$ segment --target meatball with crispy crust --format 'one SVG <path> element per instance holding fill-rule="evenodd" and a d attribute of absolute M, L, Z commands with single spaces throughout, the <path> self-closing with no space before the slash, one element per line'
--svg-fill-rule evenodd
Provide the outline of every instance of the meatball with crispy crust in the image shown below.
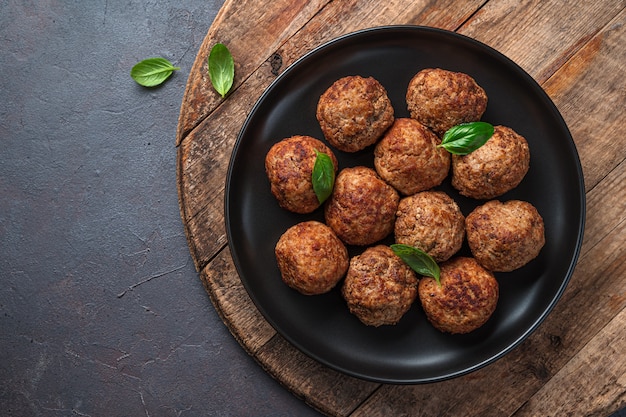
<path fill-rule="evenodd" d="M 350 245 L 367 245 L 372 244 L 388 236 L 393 230 L 396 212 L 400 198 L 396 190 L 381 179 L 373 169 L 363 166 L 341 169 L 336 179 L 333 191 L 325 206 L 325 220 L 327 225 L 331 227 L 343 242 Z"/>
<path fill-rule="evenodd" d="M 325 137 L 331 145 L 344 152 L 355 152 L 363 149 L 375 143 L 393 122 L 394 118 L 394 111 L 385 89 L 374 77 L 346 76 L 333 83 L 321 96 L 318 102 L 316 116 Z"/>
<path fill-rule="evenodd" d="M 424 277 L 419 281 L 418 292 L 421 303 L 428 319 L 434 327 L 441 331 L 456 334 L 468 333 L 484 325 L 494 312 L 499 298 L 499 285 L 493 274 L 481 266 L 475 259 L 466 257 L 456 257 L 440 265 L 440 286 L 434 278 Z"/>
<path fill-rule="evenodd" d="M 290 227 L 280 238 L 275 247 L 275 254 L 282 279 L 288 286 L 306 295 L 322 294 L 331 290 L 345 276 L 349 263 L 348 253 L 345 246 L 337 237 L 332 230 L 321 222 L 313 221 L 306 221 Z"/>
<path fill-rule="evenodd" d="M 447 177 L 450 166 L 450 154 L 443 148 L 436 147 L 442 142 L 432 131 L 414 119 L 406 118 L 397 119 L 392 126 L 377 144 L 374 151 L 374 165 L 378 175 L 404 195 L 409 195 L 430 189 L 441 184 L 443 180 Z"/>
<path fill-rule="evenodd" d="M 463 195 L 477 199 L 490 199 L 500 196 L 518 186 L 529 170 L 530 154 L 528 143 L 524 137 L 516 133 L 513 129 L 503 126 L 495 126 L 493 136 L 482 146 L 476 150 L 466 155 L 452 155 L 452 185 Z"/>
<path fill-rule="evenodd" d="M 466 218 L 466 228 L 468 244 L 473 255 L 479 263 L 489 270 L 503 272 L 509 272 L 525 265 L 538 255 L 545 243 L 544 226 L 543 220 L 535 207 L 528 202 L 517 200 L 511 200 L 504 203 L 496 200 L 492 200 L 474 209 Z"/>
<path fill-rule="evenodd" d="M 337 160 L 331 149 L 319 140 L 309 136 L 297 135 L 280 141 L 271 147 L 265 158 L 265 168 L 270 184 L 272 193 L 276 198 L 281 207 L 293 212 L 303 214 L 310 213 L 319 207 L 320 203 L 314 191 L 312 181 L 312 173 L 316 158 L 316 151 L 329 155 L 337 172 L 338 166 Z"/>
<path fill-rule="evenodd" d="M 424 191 L 402 199 L 398 206 L 397 217 L 394 228 L 395 242 L 416 247 L 429 254 L 438 262 L 445 261 L 460 250 L 465 234 L 464 217 L 456 202 L 443 191 Z"/>
<path fill-rule="evenodd" d="M 420 71 L 413 77 L 408 86 L 406 100 L 411 117 L 419 121 L 430 128 L 440 137 L 449 129 L 458 124 L 480 120 L 486 109 L 488 99 L 485 92 L 472 77 L 465 73 L 455 72 L 437 68 L 429 68 Z"/>
<path fill-rule="evenodd" d="M 368 248 L 361 254 L 352 258 L 342 289 L 342 294 L 348 305 L 350 312 L 359 318 L 364 324 L 372 326 L 391 325 L 396 324 L 409 309 L 417 296 L 417 289 L 418 279 L 414 271 L 403 262 L 388 246 L 379 245 Z"/>

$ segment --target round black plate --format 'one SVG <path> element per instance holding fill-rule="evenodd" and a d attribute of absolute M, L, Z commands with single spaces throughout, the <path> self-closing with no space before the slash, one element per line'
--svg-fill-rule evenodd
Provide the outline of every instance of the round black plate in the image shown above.
<path fill-rule="evenodd" d="M 528 336 L 549 313 L 563 292 L 573 271 L 582 241 L 585 213 L 585 198 L 582 172 L 577 152 L 567 127 L 555 106 L 539 85 L 515 63 L 486 45 L 458 34 L 437 29 L 411 26 L 393 26 L 368 29 L 343 36 L 316 49 L 293 64 L 264 92 L 244 124 L 235 146 L 227 175 L 225 215 L 231 253 L 242 282 L 256 306 L 271 325 L 302 352 L 335 369 L 356 377 L 386 383 L 423 383 L 443 380 L 471 372 L 503 356 Z M 404 95 L 409 81 L 420 69 L 436 67 L 469 73 L 486 91 L 490 101 L 482 120 L 511 127 L 527 139 L 531 152 L 530 170 L 520 185 L 499 200 L 519 199 L 532 202 L 545 220 L 546 243 L 539 256 L 524 267 L 513 272 L 496 274 L 500 284 L 500 299 L 495 313 L 483 327 L 467 335 L 447 335 L 436 330 L 427 321 L 418 300 L 397 326 L 367 327 L 350 313 L 337 288 L 323 296 L 304 296 L 289 288 L 281 280 L 274 254 L 274 247 L 281 234 L 293 224 L 310 219 L 324 220 L 321 209 L 310 215 L 293 214 L 280 208 L 272 195 L 264 169 L 264 156 L 275 142 L 298 133 L 324 139 L 315 116 L 318 98 L 335 80 L 348 75 L 374 76 L 387 90 L 397 117 L 408 117 Z M 356 154 L 336 152 L 341 168 L 359 165 L 373 166 L 372 147 Z M 466 216 L 480 202 L 462 197 L 452 189 L 448 179 L 440 188 L 453 196 Z M 470 255 L 465 245 L 460 254 Z M 352 255 L 363 249 L 349 248 Z"/>

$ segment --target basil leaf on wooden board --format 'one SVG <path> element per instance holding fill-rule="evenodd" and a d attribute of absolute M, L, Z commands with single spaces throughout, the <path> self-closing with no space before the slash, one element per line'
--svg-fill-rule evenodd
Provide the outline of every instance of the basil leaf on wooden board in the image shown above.
<path fill-rule="evenodd" d="M 213 86 L 218 93 L 224 98 L 231 88 L 234 80 L 234 61 L 230 52 L 226 46 L 220 43 L 213 45 L 208 58 L 208 73 Z"/>
<path fill-rule="evenodd" d="M 324 202 L 331 194 L 334 186 L 335 176 L 335 170 L 333 162 L 330 156 L 316 150 L 316 158 L 312 173 L 312 182 L 314 191 L 320 204 Z"/>
<path fill-rule="evenodd" d="M 451 128 L 443 135 L 442 143 L 437 147 L 442 147 L 452 154 L 461 155 L 466 155 L 474 151 L 484 145 L 494 132 L 494 127 L 490 123 L 479 121 L 478 122 L 462 123 Z"/>
<path fill-rule="evenodd" d="M 139 84 L 146 87 L 151 87 L 159 85 L 165 81 L 175 70 L 179 70 L 181 68 L 173 66 L 171 62 L 164 58 L 158 57 L 154 57 L 143 60 L 133 66 L 130 73 L 131 77 Z"/>
<path fill-rule="evenodd" d="M 425 252 L 413 246 L 402 244 L 392 244 L 390 246 L 394 253 L 398 256 L 417 273 L 424 276 L 433 277 L 440 286 L 440 268 L 434 259 Z"/>

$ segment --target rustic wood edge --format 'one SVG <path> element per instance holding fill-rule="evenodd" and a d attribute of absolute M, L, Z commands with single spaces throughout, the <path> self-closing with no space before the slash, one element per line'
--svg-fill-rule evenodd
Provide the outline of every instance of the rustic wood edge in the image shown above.
<path fill-rule="evenodd" d="M 196 73 L 200 71 L 203 65 L 203 61 L 208 57 L 209 45 L 211 45 L 215 30 L 224 20 L 232 3 L 226 1 L 218 12 L 213 22 L 209 28 L 202 42 L 188 75 L 188 79 L 185 87 L 185 91 L 183 95 L 182 104 L 179 113 L 175 141 L 177 148 L 189 131 L 183 128 L 183 123 L 185 112 L 188 110 L 186 104 L 188 101 L 189 96 L 193 94 L 193 88 L 191 81 Z"/>
<path fill-rule="evenodd" d="M 264 371 L 294 395 L 321 413 L 334 417 L 346 417 L 377 390 L 382 384 L 358 379 L 331 369 L 311 358 L 292 345 L 269 324 L 255 306 L 242 284 L 231 257 L 229 247 L 225 246 L 216 256 L 213 262 L 200 270 L 200 278 L 213 306 L 227 328 L 246 353 L 254 359 Z M 337 398 L 326 401 L 333 396 Z"/>
<path fill-rule="evenodd" d="M 239 62 L 236 49 L 241 46 L 241 39 L 231 34 L 221 30 L 222 23 L 229 19 L 234 19 L 241 8 L 245 8 L 247 3 L 253 3 L 257 0 L 242 0 L 240 1 L 226 1 L 223 5 L 210 28 L 202 43 L 189 75 L 179 114 L 176 136 L 176 146 L 180 145 L 184 138 L 215 110 L 225 99 L 215 92 L 210 86 L 210 80 L 207 74 L 207 60 L 210 50 L 210 46 L 218 42 L 230 43 L 235 61 L 235 77 L 231 91 L 235 90 L 249 78 L 267 59 L 262 59 L 251 62 Z M 276 20 L 271 21 L 271 26 L 277 27 L 280 33 L 265 46 L 277 49 L 298 30 L 292 24 L 298 21 L 304 23 L 311 18 L 327 5 L 332 0 L 275 0 L 270 8 L 265 9 L 259 18 L 267 20 L 275 16 L 270 11 L 289 10 L 295 20 L 289 24 L 278 25 Z M 200 95 L 203 101 L 199 109 L 193 99 Z M 194 116 L 192 121 L 185 118 L 188 112 Z M 203 80 L 201 87 L 196 82 L 196 77 Z M 256 41 L 261 41 L 272 37 L 268 35 Z M 240 37 L 253 32 L 239 33 Z M 250 24 L 260 24 L 263 22 L 246 22 Z M 238 29 L 246 26 L 242 23 Z"/>

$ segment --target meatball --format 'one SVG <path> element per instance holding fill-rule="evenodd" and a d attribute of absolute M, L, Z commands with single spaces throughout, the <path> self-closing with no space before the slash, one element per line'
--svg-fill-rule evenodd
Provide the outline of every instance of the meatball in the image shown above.
<path fill-rule="evenodd" d="M 493 274 L 481 266 L 475 259 L 466 257 L 456 257 L 440 265 L 440 286 L 434 278 L 424 277 L 419 281 L 418 292 L 421 303 L 428 319 L 434 327 L 441 331 L 456 334 L 468 333 L 480 327 L 487 322 L 495 310 L 499 296 L 499 285 Z"/>
<path fill-rule="evenodd" d="M 448 174 L 450 166 L 450 155 L 445 149 L 437 147 L 442 141 L 429 129 L 416 120 L 408 118 L 401 118 L 396 120 L 376 146 L 374 152 L 374 165 L 379 175 L 402 194 L 409 195 L 432 188 L 441 184 Z"/>
<path fill-rule="evenodd" d="M 270 184 L 272 193 L 276 198 L 281 207 L 293 212 L 303 214 L 309 213 L 318 208 L 320 204 L 314 191 L 312 181 L 312 173 L 316 158 L 316 150 L 330 156 L 336 172 L 338 168 L 338 162 L 331 149 L 319 140 L 309 136 L 297 135 L 280 141 L 271 147 L 265 158 L 265 168 Z"/>
<path fill-rule="evenodd" d="M 372 244 L 388 236 L 393 230 L 396 212 L 400 198 L 396 190 L 381 179 L 373 169 L 363 166 L 341 169 L 336 179 L 333 191 L 325 206 L 325 221 L 343 242 L 350 245 L 367 245 Z"/>
<path fill-rule="evenodd" d="M 359 76 L 348 76 L 338 80 L 329 87 L 320 97 L 317 108 L 316 116 L 325 137 L 331 145 L 344 152 L 355 152 L 374 144 L 391 125 L 394 119 L 394 111 L 385 89 L 377 80 L 371 77 L 366 78 Z"/>
<path fill-rule="evenodd" d="M 543 219 L 533 205 L 525 201 L 511 200 L 503 203 L 497 200 L 492 200 L 474 209 L 466 218 L 466 230 L 469 247 L 473 255 L 480 264 L 489 270 L 501 272 L 509 272 L 525 265 L 537 256 L 545 243 Z"/>
<path fill-rule="evenodd" d="M 495 126 L 493 136 L 482 146 L 476 150 L 466 155 L 452 155 L 452 185 L 463 195 L 477 199 L 491 199 L 499 196 L 518 186 L 528 171 L 530 158 L 529 146 L 525 138 L 510 128 L 503 126 Z"/>
<path fill-rule="evenodd" d="M 465 234 L 464 217 L 457 203 L 443 191 L 424 191 L 402 199 L 398 206 L 397 217 L 394 228 L 395 242 L 416 247 L 429 254 L 438 262 L 443 262 L 459 251 L 463 243 Z"/>
<path fill-rule="evenodd" d="M 349 265 L 348 253 L 345 246 L 328 226 L 316 221 L 306 221 L 290 227 L 280 238 L 275 247 L 275 254 L 282 279 L 288 286 L 306 295 L 321 294 L 332 290 L 345 274 Z"/>
<path fill-rule="evenodd" d="M 472 77 L 464 73 L 449 71 L 437 68 L 429 68 L 420 71 L 413 77 L 408 86 L 406 100 L 411 117 L 419 121 L 430 128 L 440 137 L 449 129 L 458 124 L 480 120 L 486 109 L 488 99 L 485 92 Z"/>
<path fill-rule="evenodd" d="M 352 258 L 342 289 L 342 293 L 351 313 L 358 317 L 360 321 L 367 325 L 376 326 L 396 324 L 409 309 L 417 296 L 418 279 L 414 271 L 403 262 L 388 246 L 379 245 L 367 248 L 362 254 Z"/>

